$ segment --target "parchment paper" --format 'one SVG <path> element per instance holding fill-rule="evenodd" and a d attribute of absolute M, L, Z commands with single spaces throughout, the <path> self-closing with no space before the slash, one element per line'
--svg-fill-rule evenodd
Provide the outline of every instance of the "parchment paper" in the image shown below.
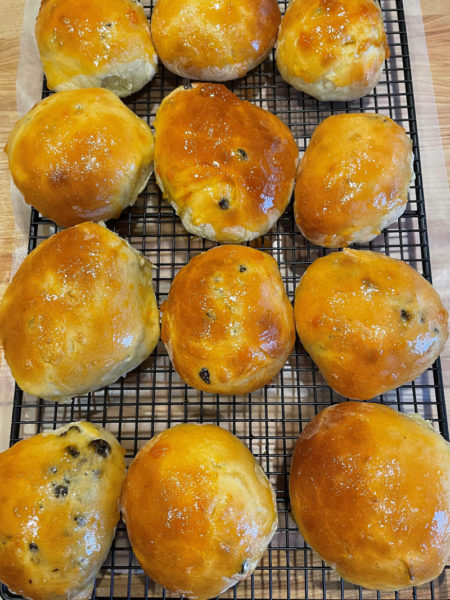
<path fill-rule="evenodd" d="M 35 103 L 41 99 L 43 74 L 34 34 L 34 27 L 40 4 L 40 0 L 25 0 L 23 26 L 20 44 L 20 51 L 16 83 L 16 99 L 18 116 L 20 117 L 27 113 Z M 18 227 L 23 232 L 28 235 L 30 219 L 30 207 L 25 203 L 21 194 L 11 180 L 11 198 L 14 216 Z"/>
<path fill-rule="evenodd" d="M 433 285 L 440 294 L 446 308 L 450 311 L 450 194 L 436 106 L 420 5 L 420 0 L 406 0 L 405 5 L 405 14 L 410 53 L 420 150 L 426 213 L 432 272 Z M 441 357 L 447 407 L 447 411 L 450 415 L 450 339 Z"/>
<path fill-rule="evenodd" d="M 35 21 L 40 5 L 40 0 L 25 0 L 23 25 L 20 43 L 20 50 L 16 83 L 16 102 L 18 117 L 22 116 L 31 109 L 33 105 L 41 99 L 42 89 L 43 73 L 35 41 L 34 32 Z M 14 184 L 11 178 L 10 191 L 11 203 L 17 229 L 20 231 L 19 241 L 13 250 L 11 269 L 11 278 L 27 254 L 29 226 L 31 209 L 24 201 L 21 194 Z M 13 398 L 15 382 L 3 357 L 0 366 L 0 380 L 2 384 L 0 399 L 0 452 L 9 447 Z"/>

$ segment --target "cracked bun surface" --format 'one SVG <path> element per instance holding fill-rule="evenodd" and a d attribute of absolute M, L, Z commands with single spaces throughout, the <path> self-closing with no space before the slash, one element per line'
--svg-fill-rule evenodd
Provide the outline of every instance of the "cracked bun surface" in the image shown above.
<path fill-rule="evenodd" d="M 271 381 L 284 365 L 293 347 L 295 340 L 295 329 L 292 306 L 287 296 L 277 263 L 271 256 L 264 252 L 246 246 L 228 245 L 213 248 L 196 256 L 178 272 L 172 283 L 168 298 L 162 305 L 162 338 L 175 369 L 183 381 L 192 387 L 206 392 L 228 394 L 244 394 L 260 388 Z"/>
<path fill-rule="evenodd" d="M 107 386 L 143 362 L 151 354 L 159 339 L 159 313 L 152 285 L 152 265 L 125 241 L 102 225 L 94 223 L 84 223 L 55 234 L 40 244 L 23 261 L 7 289 L 0 305 L 0 339 L 3 345 L 6 360 L 17 383 L 27 393 L 50 400 L 67 401 L 72 397 Z"/>
<path fill-rule="evenodd" d="M 226 81 L 242 77 L 265 59 L 275 44 L 281 17 L 277 0 L 227 0 L 227 2 L 216 2 L 212 0 L 157 0 L 152 13 L 151 22 L 151 31 L 154 44 L 160 59 L 169 70 L 182 77 L 207 81 Z"/>
<path fill-rule="evenodd" d="M 129 468 L 122 495 L 122 512 L 134 553 L 146 573 L 153 579 L 170 590 L 190 599 L 203 600 L 216 596 L 250 575 L 259 563 L 277 528 L 277 516 L 275 495 L 269 480 L 247 447 L 235 436 L 221 427 L 207 424 L 180 424 L 157 435 L 143 446 Z"/>
<path fill-rule="evenodd" d="M 407 263 L 372 251 L 345 249 L 317 259 L 308 267 L 296 289 L 294 308 L 297 332 L 304 347 L 316 364 L 329 386 L 344 397 L 361 400 L 368 400 L 411 381 L 422 374 L 439 357 L 448 337 L 448 313 L 432 285 Z"/>
<path fill-rule="evenodd" d="M 120 515 L 119 506 L 122 485 L 125 478 L 124 450 L 112 434 L 100 426 L 87 422 L 68 423 L 53 431 L 47 431 L 19 442 L 0 454 L 0 576 L 0 580 L 18 595 L 35 600 L 86 600 L 91 598 L 95 579 L 108 553 Z"/>
<path fill-rule="evenodd" d="M 397 220 L 403 213 L 407 204 L 409 187 L 412 176 L 412 144 L 404 129 L 389 118 L 381 114 L 358 113 L 334 115 L 323 120 L 315 130 L 299 165 L 295 189 L 294 211 L 296 223 L 304 236 L 314 244 L 329 247 L 344 247 L 354 243 L 364 243 L 373 239 L 386 227 Z"/>
<path fill-rule="evenodd" d="M 60 226 L 69 227 L 85 221 L 100 221 L 118 217 L 123 209 L 135 203 L 138 195 L 145 187 L 153 169 L 154 140 L 150 127 L 127 107 L 110 91 L 98 88 L 89 88 L 56 93 L 39 102 L 23 117 L 18 121 L 10 134 L 6 149 L 10 169 L 15 183 L 24 196 L 25 201 Z"/>
<path fill-rule="evenodd" d="M 387 45 L 382 15 L 378 0 L 291 0 L 282 19 L 276 47 L 276 62 L 282 77 L 295 88 L 323 101 L 343 101 L 357 99 L 366 95 L 378 84 L 383 68 L 385 59 L 389 57 L 389 49 Z"/>
<path fill-rule="evenodd" d="M 106 2 L 87 0 L 42 0 L 35 28 L 36 40 L 47 83 L 49 89 L 59 91 L 76 88 L 101 87 L 109 89 L 121 97 L 130 95 L 145 86 L 155 76 L 157 65 L 157 56 L 152 42 L 149 23 L 142 6 L 137 0 L 110 0 Z"/>
<path fill-rule="evenodd" d="M 179 87 L 166 97 L 159 108 L 155 122 L 155 176 L 165 198 L 169 200 L 187 230 L 194 235 L 221 242 L 241 242 L 251 240 L 266 233 L 285 211 L 292 193 L 298 161 L 298 149 L 290 130 L 279 118 L 267 111 L 239 98 L 221 84 L 201 83 L 184 88 Z"/>
<path fill-rule="evenodd" d="M 294 448 L 290 477 L 290 497 L 293 516 L 306 542 L 346 580 L 369 589 L 398 590 L 412 586 L 419 586 L 439 576 L 450 556 L 450 445 L 432 426 L 418 415 L 405 415 L 381 404 L 344 402 L 324 409 L 305 427 Z"/>

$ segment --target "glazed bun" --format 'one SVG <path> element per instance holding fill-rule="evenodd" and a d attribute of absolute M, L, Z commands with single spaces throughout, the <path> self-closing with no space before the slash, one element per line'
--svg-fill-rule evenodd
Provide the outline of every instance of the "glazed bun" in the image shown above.
<path fill-rule="evenodd" d="M 419 586 L 437 577 L 443 569 L 450 555 L 450 445 L 419 415 L 407 416 L 380 404 L 345 402 L 323 410 L 304 429 L 295 446 L 290 476 L 290 497 L 293 516 L 306 542 L 346 580 L 369 589 L 396 590 L 411 586 Z"/>
<path fill-rule="evenodd" d="M 216 2 L 212 0 L 157 0 L 152 13 L 151 22 L 151 33 L 159 58 L 170 71 L 182 77 L 207 81 L 224 81 L 240 78 L 263 61 L 272 49 L 275 43 L 281 16 L 277 0 L 227 0 L 227 2 Z"/>
<path fill-rule="evenodd" d="M 343 101 L 361 98 L 370 92 L 377 84 L 380 78 L 385 59 L 389 57 L 389 49 L 387 45 L 382 16 L 378 0 L 344 0 L 328 2 L 321 0 L 291 0 L 281 23 L 276 49 L 276 62 L 282 77 L 295 88 L 323 101 Z"/>
<path fill-rule="evenodd" d="M 423 373 L 439 356 L 448 337 L 448 314 L 432 285 L 406 263 L 375 252 L 346 249 L 317 259 L 306 270 L 296 290 L 294 309 L 297 331 L 304 348 L 311 356 L 330 387 L 345 397 L 362 400 L 370 399 L 411 381 Z"/>
<path fill-rule="evenodd" d="M 153 579 L 171 591 L 191 599 L 204 600 L 216 596 L 247 577 L 254 571 L 277 528 L 277 517 L 275 497 L 271 484 L 249 450 L 231 433 L 215 425 L 180 424 L 155 436 L 139 452 L 129 468 L 122 495 L 122 511 L 133 550 L 144 571 Z"/>
<path fill-rule="evenodd" d="M 18 595 L 34 600 L 82 600 L 91 598 L 96 576 L 108 553 L 119 518 L 119 502 L 125 474 L 124 451 L 112 434 L 101 427 L 87 422 L 75 422 L 52 431 L 39 434 L 17 443 L 0 455 L 0 540 L 0 580 Z"/>
<path fill-rule="evenodd" d="M 109 89 L 120 97 L 127 96 L 141 89 L 152 79 L 156 72 L 157 58 L 151 39 L 149 23 L 142 6 L 137 0 L 109 0 L 105 2 L 97 0 L 42 0 L 35 30 L 37 45 L 49 89 L 59 91 L 77 88 L 100 87 Z"/>
<path fill-rule="evenodd" d="M 273 114 L 239 98 L 221 84 L 203 83 L 187 88 L 179 87 L 166 97 L 159 108 L 155 122 L 155 176 L 164 197 L 168 199 L 181 219 L 185 228 L 194 235 L 221 242 L 241 242 L 251 240 L 266 233 L 275 223 L 287 207 L 292 193 L 298 160 L 298 151 L 294 138 L 285 124 Z"/>
<path fill-rule="evenodd" d="M 84 223 L 54 235 L 44 241 L 26 257 L 6 290 L 0 305 L 0 336 L 6 360 L 17 383 L 27 393 L 50 400 L 63 401 L 108 385 L 139 365 L 153 350 L 159 340 L 159 315 L 152 285 L 152 265 L 125 241 L 102 225 L 91 223 Z"/>
<path fill-rule="evenodd" d="M 145 187 L 153 169 L 154 142 L 150 127 L 122 103 L 112 92 L 98 88 L 90 88 L 56 93 L 39 102 L 18 122 L 10 134 L 6 149 L 10 168 L 15 184 L 23 194 L 26 202 L 60 226 L 68 227 L 86 221 L 100 221 L 118 217 L 124 208 L 135 203 L 138 195 Z"/>
<path fill-rule="evenodd" d="M 287 296 L 276 261 L 266 253 L 244 246 L 229 245 L 216 247 L 196 256 L 178 272 L 172 283 L 168 298 L 162 305 L 162 338 L 175 369 L 183 381 L 193 387 L 206 392 L 228 394 L 244 394 L 260 388 L 271 381 L 284 365 L 293 347 L 295 340 L 295 328 L 292 307 Z"/>
<path fill-rule="evenodd" d="M 354 243 L 364 243 L 373 239 L 385 228 L 399 218 L 406 208 L 409 187 L 412 176 L 412 144 L 404 129 L 389 118 L 379 114 L 362 113 L 358 114 L 341 114 L 328 117 L 316 128 L 299 166 L 295 189 L 294 213 L 296 222 L 303 235 L 314 244 L 333 248 L 347 246 Z"/>

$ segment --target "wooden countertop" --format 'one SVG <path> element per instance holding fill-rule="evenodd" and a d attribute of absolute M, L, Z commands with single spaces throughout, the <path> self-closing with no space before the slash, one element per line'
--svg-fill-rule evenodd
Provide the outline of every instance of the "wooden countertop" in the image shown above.
<path fill-rule="evenodd" d="M 450 79 L 447 75 L 450 71 L 450 13 L 447 0 L 420 0 L 433 84 L 440 125 L 426 120 L 421 124 L 419 119 L 419 136 L 423 168 L 427 168 L 427 160 L 431 167 L 430 180 L 433 187 L 433 197 L 439 199 L 429 206 L 427 193 L 427 211 L 429 227 L 448 228 L 448 222 L 442 222 L 442 210 L 448 210 L 448 176 L 444 175 L 437 182 L 433 175 L 433 150 L 439 140 L 439 127 L 448 174 L 450 171 Z M 24 0 L 15 0 L 13 9 L 10 0 L 0 0 L 0 148 L 4 147 L 7 137 L 17 118 L 15 85 L 19 54 L 23 15 Z M 15 226 L 10 201 L 10 178 L 5 154 L 0 152 L 0 262 L 0 296 L 9 281 L 12 262 L 12 249 L 22 236 Z M 441 230 L 441 241 L 436 249 L 432 249 L 432 269 L 434 282 L 443 296 L 446 306 L 450 310 L 450 285 L 446 254 L 450 249 L 450 236 Z M 416 91 L 420 88 L 422 72 L 429 73 L 425 50 L 418 58 L 419 68 L 413 64 L 414 87 Z M 432 97 L 426 88 L 425 93 L 416 96 L 417 113 L 428 114 L 427 103 L 432 102 Z M 7 391 L 5 380 L 9 377 L 8 370 L 1 355 L 0 380 L 0 404 Z M 450 386 L 450 341 L 443 354 L 445 385 Z M 414 27 L 408 30 L 409 43 L 412 48 L 415 41 L 415 29 L 421 27 L 420 15 L 413 20 Z M 413 6 L 420 13 L 418 1 L 404 0 L 405 8 Z M 447 402 L 450 395 L 450 390 L 447 386 Z"/>

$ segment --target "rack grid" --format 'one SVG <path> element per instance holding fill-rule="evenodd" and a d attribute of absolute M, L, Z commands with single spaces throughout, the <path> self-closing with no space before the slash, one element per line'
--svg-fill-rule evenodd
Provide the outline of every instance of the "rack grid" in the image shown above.
<path fill-rule="evenodd" d="M 68 405 L 56 404 L 25 396 L 16 386 L 12 416 L 11 443 L 75 420 L 89 420 L 104 426 L 114 433 L 126 450 L 128 465 L 141 446 L 157 432 L 182 422 L 215 423 L 233 432 L 248 446 L 264 469 L 275 488 L 279 515 L 279 527 L 261 563 L 253 575 L 220 597 L 238 600 L 447 600 L 450 592 L 449 565 L 437 580 L 427 585 L 398 592 L 369 591 L 343 581 L 309 548 L 299 533 L 290 515 L 288 484 L 291 453 L 302 428 L 321 410 L 331 404 L 345 400 L 328 387 L 298 341 L 284 368 L 271 384 L 252 394 L 231 397 L 207 394 L 188 388 L 174 372 L 162 342 L 140 367 L 108 388 L 74 399 Z M 387 115 L 403 126 L 413 141 L 415 180 L 411 186 L 407 209 L 401 218 L 370 243 L 356 247 L 377 251 L 406 261 L 431 282 L 431 276 L 424 196 L 407 34 L 402 0 L 380 0 L 391 53 L 379 85 L 362 100 L 350 102 L 320 102 L 290 87 L 279 75 L 272 52 L 263 64 L 243 78 L 226 84 L 236 95 L 276 114 L 288 125 L 303 153 L 316 126 L 327 116 L 344 112 L 375 112 Z M 155 265 L 154 285 L 158 306 L 166 299 L 173 277 L 193 256 L 216 244 L 187 234 L 171 207 L 164 201 L 153 177 L 135 205 L 107 224 Z M 124 524 L 120 521 L 112 548 L 97 580 L 93 596 L 96 600 L 117 599 L 162 599 L 176 597 L 146 577 L 133 555 Z M 316 258 L 331 251 L 308 243 L 296 228 L 291 205 L 270 232 L 250 244 L 272 254 L 279 264 L 288 295 L 293 301 L 295 289 L 305 269 Z M 373 400 L 407 413 L 417 412 L 432 423 L 447 440 L 449 436 L 440 364 L 438 359 L 420 378 Z M 144 89 L 125 100 L 126 104 L 152 126 L 161 99 L 185 81 L 169 72 L 160 64 L 158 74 Z M 33 209 L 30 222 L 29 251 L 59 229 Z M 6 600 L 20 598 L 1 586 L 1 597 Z M 142 3 L 149 18 L 154 0 Z M 287 2 L 280 1 L 281 13 L 286 10 Z M 44 81 L 43 96 L 50 94 Z"/>

